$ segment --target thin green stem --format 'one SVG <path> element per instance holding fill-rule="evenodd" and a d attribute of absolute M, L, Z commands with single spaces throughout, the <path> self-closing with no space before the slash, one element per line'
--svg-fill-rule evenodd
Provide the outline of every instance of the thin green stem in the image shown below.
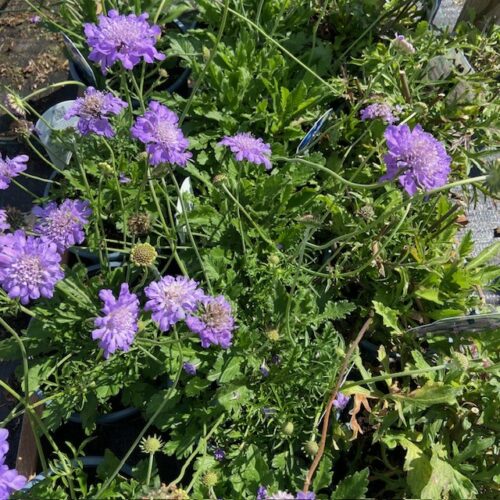
<path fill-rule="evenodd" d="M 113 472 L 108 476 L 96 494 L 94 498 L 99 499 L 122 468 L 141 440 L 168 402 L 171 394 L 176 388 L 182 372 L 182 347 L 177 330 L 174 327 L 174 333 L 179 349 L 179 366 L 175 380 L 171 387 L 167 391 L 164 399 L 139 433 L 129 449 Z"/>
<path fill-rule="evenodd" d="M 226 25 L 229 8 L 229 0 L 224 0 L 224 9 L 215 44 L 211 51 L 208 59 L 203 67 L 201 72 L 195 82 L 194 86 L 184 109 L 179 119 L 179 126 L 181 126 L 192 104 L 194 98 L 196 94 L 199 89 L 204 78 L 208 68 L 212 62 L 216 54 Z"/>

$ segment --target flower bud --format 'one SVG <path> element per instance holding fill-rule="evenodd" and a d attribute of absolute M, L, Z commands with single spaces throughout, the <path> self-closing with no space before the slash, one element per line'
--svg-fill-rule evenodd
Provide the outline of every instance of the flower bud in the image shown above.
<path fill-rule="evenodd" d="M 142 439 L 140 447 L 143 452 L 149 454 L 154 454 L 161 450 L 163 446 L 162 440 L 155 435 Z"/>
<path fill-rule="evenodd" d="M 308 455 L 312 457 L 316 456 L 319 450 L 319 446 L 317 442 L 312 440 L 310 440 L 304 443 L 304 449 Z"/>
<path fill-rule="evenodd" d="M 293 422 L 289 421 L 282 426 L 281 430 L 283 434 L 287 436 L 291 436 L 292 435 L 294 430 L 294 426 Z"/>

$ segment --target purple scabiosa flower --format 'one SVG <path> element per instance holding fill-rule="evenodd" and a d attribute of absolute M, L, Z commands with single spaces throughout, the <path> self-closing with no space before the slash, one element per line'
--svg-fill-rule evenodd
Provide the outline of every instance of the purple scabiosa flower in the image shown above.
<path fill-rule="evenodd" d="M 124 174 L 122 173 L 120 173 L 119 176 L 119 182 L 122 184 L 127 184 L 131 182 L 131 179 Z"/>
<path fill-rule="evenodd" d="M 155 60 L 163 60 L 166 56 L 158 52 L 155 46 L 157 39 L 161 33 L 161 29 L 156 25 L 151 25 L 147 22 L 148 14 L 144 13 L 138 16 L 133 14 L 121 15 L 115 10 L 111 9 L 106 16 L 101 14 L 98 18 L 98 24 L 84 23 L 84 30 L 87 42 L 91 49 L 89 56 L 90 60 L 100 64 L 102 73 L 106 74 L 109 68 L 119 59 L 122 63 L 124 68 L 130 70 L 142 60 L 152 64 Z"/>
<path fill-rule="evenodd" d="M 446 152 L 444 146 L 430 134 L 424 131 L 420 125 L 416 125 L 412 131 L 406 124 L 397 126 L 389 125 L 384 133 L 389 151 L 384 157 L 388 172 L 380 180 L 392 180 L 397 176 L 400 183 L 411 196 L 415 194 L 418 188 L 428 191 L 446 184 L 449 176 L 451 159 Z"/>
<path fill-rule="evenodd" d="M 341 392 L 339 392 L 336 397 L 332 404 L 333 407 L 340 411 L 344 410 L 350 400 L 350 397 L 345 395 Z"/>
<path fill-rule="evenodd" d="M 4 463 L 6 455 L 9 449 L 8 438 L 9 433 L 7 429 L 0 429 L 0 500 L 7 500 L 13 492 L 17 491 L 24 487 L 27 481 L 25 477 L 19 474 L 16 469 L 11 469 Z"/>
<path fill-rule="evenodd" d="M 83 226 L 89 222 L 89 218 L 92 212 L 87 200 L 73 200 L 67 199 L 58 206 L 55 202 L 48 203 L 44 208 L 36 206 L 31 210 L 38 219 L 34 227 L 34 232 L 39 235 L 42 239 L 56 244 L 58 251 L 62 253 L 71 246 L 82 243 L 85 238 Z"/>
<path fill-rule="evenodd" d="M 155 101 L 151 101 L 145 114 L 138 118 L 131 129 L 131 135 L 146 144 L 146 151 L 149 155 L 149 160 L 150 164 L 155 166 L 164 163 L 169 163 L 184 167 L 193 154 L 185 150 L 189 144 L 178 124 L 178 118 L 176 114 L 165 106 Z"/>
<path fill-rule="evenodd" d="M 411 54 L 415 53 L 416 51 L 413 45 L 402 35 L 396 33 L 394 39 L 392 40 L 392 44 L 394 47 L 402 52 L 406 53 Z"/>
<path fill-rule="evenodd" d="M 6 156 L 5 160 L 0 153 L 0 191 L 9 188 L 10 180 L 18 175 L 27 169 L 26 163 L 30 158 L 26 155 L 20 155 L 16 156 L 12 159 Z"/>
<path fill-rule="evenodd" d="M 225 453 L 223 449 L 219 448 L 216 448 L 218 449 L 215 449 L 213 454 L 216 461 L 223 461 L 225 458 Z"/>
<path fill-rule="evenodd" d="M 29 21 L 33 24 L 37 24 L 41 22 L 41 17 L 37 15 L 33 15 L 35 16 L 30 17 Z"/>
<path fill-rule="evenodd" d="M 13 233 L 0 236 L 0 284 L 12 299 L 19 298 L 21 303 L 25 305 L 31 300 L 42 297 L 51 298 L 53 295 L 55 284 L 63 278 L 64 274 L 60 265 L 61 257 L 57 251 L 56 245 L 47 241 L 27 235 L 21 229 Z"/>
<path fill-rule="evenodd" d="M 104 356 L 106 359 L 117 350 L 128 351 L 133 341 L 138 328 L 139 301 L 137 297 L 134 293 L 130 293 L 128 283 L 122 283 L 117 300 L 110 289 L 102 289 L 99 293 L 100 298 L 105 305 L 101 310 L 104 316 L 100 316 L 94 319 L 94 326 L 97 328 L 92 331 L 92 339 L 95 340 L 99 339 L 99 347 L 104 350 Z"/>
<path fill-rule="evenodd" d="M 205 295 L 199 302 L 198 316 L 191 315 L 186 318 L 186 323 L 190 330 L 199 335 L 202 347 L 207 348 L 211 345 L 220 345 L 223 349 L 228 348 L 231 344 L 232 336 L 232 332 L 234 328 L 234 319 L 232 316 L 231 306 L 222 295 L 215 297 Z"/>
<path fill-rule="evenodd" d="M 0 209 L 0 233 L 1 233 L 9 229 L 10 228 L 10 224 L 7 222 L 8 218 L 7 213 L 4 209 Z"/>
<path fill-rule="evenodd" d="M 197 370 L 195 365 L 191 363 L 187 362 L 184 362 L 183 364 L 183 368 L 184 372 L 188 374 L 193 376 L 196 375 Z"/>
<path fill-rule="evenodd" d="M 192 313 L 196 310 L 198 303 L 204 296 L 203 291 L 198 288 L 198 283 L 191 279 L 181 276 L 165 276 L 158 281 L 150 283 L 145 289 L 145 294 L 149 300 L 146 303 L 144 309 L 148 311 L 152 311 L 152 317 L 154 321 L 163 332 L 167 331 L 175 324 L 179 321 L 186 319 L 187 315 Z"/>
<path fill-rule="evenodd" d="M 113 137 L 115 133 L 110 124 L 108 119 L 109 115 L 118 115 L 128 105 L 126 103 L 109 92 L 101 92 L 92 87 L 89 87 L 85 90 L 84 97 L 76 99 L 74 103 L 64 117 L 67 120 L 75 116 L 79 119 L 76 125 L 78 132 L 82 135 L 88 135 L 91 133 L 106 137 Z"/>
<path fill-rule="evenodd" d="M 267 500 L 268 498 L 267 494 L 267 490 L 265 486 L 261 485 L 260 485 L 257 491 L 257 493 L 256 500 Z"/>
<path fill-rule="evenodd" d="M 309 492 L 305 493 L 302 491 L 297 491 L 296 496 L 296 500 L 315 500 L 316 498 L 316 496 L 314 492 Z"/>
<path fill-rule="evenodd" d="M 268 377 L 270 372 L 265 362 L 266 361 L 263 361 L 259 368 L 259 370 L 261 373 L 263 377 Z"/>
<path fill-rule="evenodd" d="M 385 103 L 374 103 L 369 105 L 360 112 L 360 116 L 362 121 L 371 120 L 379 118 L 386 122 L 386 123 L 391 124 L 397 121 L 397 118 L 393 115 L 391 106 Z"/>
<path fill-rule="evenodd" d="M 246 160 L 257 165 L 263 164 L 266 170 L 270 170 L 272 167 L 270 160 L 271 150 L 270 144 L 264 143 L 263 139 L 254 137 L 251 133 L 239 133 L 233 136 L 226 136 L 218 143 L 220 145 L 229 147 L 234 154 L 237 161 L 241 161 Z"/>

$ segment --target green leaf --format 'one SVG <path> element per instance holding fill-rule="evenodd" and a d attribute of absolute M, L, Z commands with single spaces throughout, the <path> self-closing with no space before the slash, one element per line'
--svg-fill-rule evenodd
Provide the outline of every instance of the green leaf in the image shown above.
<path fill-rule="evenodd" d="M 313 483 L 313 489 L 316 493 L 323 488 L 327 487 L 331 484 L 332 480 L 332 460 L 328 457 L 324 457 L 320 463 L 314 478 Z"/>
<path fill-rule="evenodd" d="M 365 498 L 366 493 L 368 486 L 368 479 L 369 469 L 366 468 L 347 477 L 338 484 L 335 490 L 332 494 L 331 499 L 334 500 L 357 499 Z"/>
<path fill-rule="evenodd" d="M 435 288 L 421 288 L 417 290 L 416 289 L 415 294 L 416 296 L 426 300 L 429 301 L 439 304 L 443 304 L 443 301 L 439 299 L 439 289 Z"/>
<path fill-rule="evenodd" d="M 437 404 L 447 404 L 452 405 L 457 403 L 456 397 L 462 390 L 439 382 L 434 382 L 428 381 L 425 385 L 420 388 L 413 391 L 406 396 L 397 394 L 389 396 L 394 399 L 403 401 L 408 405 L 414 405 L 420 407 L 426 408 L 429 406 Z"/>
<path fill-rule="evenodd" d="M 105 480 L 107 478 L 112 474 L 119 464 L 120 460 L 107 448 L 104 453 L 104 460 L 97 468 L 97 474 L 101 480 Z"/>
<path fill-rule="evenodd" d="M 445 461 L 439 458 L 434 451 L 430 464 L 432 471 L 428 482 L 422 490 L 419 498 L 437 500 L 449 497 L 451 492 L 453 498 L 465 499 L 475 497 L 477 491 L 473 484 L 470 480 L 455 469 Z"/>
<path fill-rule="evenodd" d="M 469 270 L 474 269 L 480 266 L 489 262 L 493 258 L 500 254 L 500 242 L 497 242 L 483 250 L 479 255 L 467 263 L 466 268 Z"/>
<path fill-rule="evenodd" d="M 402 334 L 402 331 L 399 326 L 397 321 L 398 317 L 398 311 L 391 308 L 377 301 L 373 301 L 373 303 L 375 310 L 382 318 L 383 324 L 398 334 Z"/>

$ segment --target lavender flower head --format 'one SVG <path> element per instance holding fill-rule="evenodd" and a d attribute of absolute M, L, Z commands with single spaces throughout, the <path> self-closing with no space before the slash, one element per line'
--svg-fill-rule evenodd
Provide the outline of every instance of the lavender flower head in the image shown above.
<path fill-rule="evenodd" d="M 196 375 L 197 370 L 195 365 L 191 363 L 187 362 L 184 362 L 183 365 L 183 369 L 186 374 L 194 376 L 195 375 Z"/>
<path fill-rule="evenodd" d="M 386 123 L 391 124 L 397 121 L 397 118 L 393 115 L 391 106 L 387 104 L 383 103 L 374 103 L 369 105 L 361 111 L 360 115 L 362 121 L 371 120 L 379 118 L 386 122 Z"/>
<path fill-rule="evenodd" d="M 296 500 L 315 500 L 316 498 L 316 496 L 314 492 L 309 492 L 305 493 L 302 491 L 298 491 L 296 494 Z"/>
<path fill-rule="evenodd" d="M 37 24 L 41 22 L 41 17 L 37 15 L 33 15 L 35 16 L 30 17 L 29 21 L 33 24 Z"/>
<path fill-rule="evenodd" d="M 161 331 L 166 332 L 175 324 L 179 321 L 184 319 L 196 310 L 198 303 L 204 296 L 203 291 L 198 288 L 198 283 L 191 279 L 180 276 L 175 277 L 171 276 L 165 276 L 158 281 L 150 283 L 145 289 L 145 294 L 149 300 L 146 303 L 144 309 L 152 312 L 153 321 L 157 324 Z"/>
<path fill-rule="evenodd" d="M 405 53 L 412 54 L 416 52 L 416 51 L 413 45 L 402 35 L 395 33 L 395 37 L 392 41 L 392 45 L 397 49 Z"/>
<path fill-rule="evenodd" d="M 146 112 L 140 118 L 139 116 L 131 129 L 131 136 L 136 138 L 146 145 L 146 151 L 149 155 L 149 161 L 151 165 L 158 165 L 164 163 L 169 163 L 184 167 L 193 154 L 185 150 L 189 144 L 178 124 L 178 118 L 176 114 L 165 106 L 155 101 L 151 101 Z"/>
<path fill-rule="evenodd" d="M 119 182 L 122 184 L 127 184 L 131 182 L 131 178 L 127 177 L 124 173 L 120 173 L 119 176 Z"/>
<path fill-rule="evenodd" d="M 18 175 L 27 169 L 26 163 L 30 158 L 26 155 L 18 155 L 11 159 L 7 155 L 4 159 L 0 153 L 0 190 L 3 190 L 9 188 L 10 180 Z"/>
<path fill-rule="evenodd" d="M 63 278 L 64 274 L 60 265 L 61 257 L 58 252 L 55 244 L 25 234 L 21 229 L 13 233 L 0 236 L 0 284 L 12 299 L 19 298 L 22 304 L 27 304 L 30 300 L 42 297 L 51 298 L 53 295 L 55 284 Z"/>
<path fill-rule="evenodd" d="M 218 448 L 214 450 L 214 456 L 215 460 L 219 461 L 223 461 L 225 458 L 225 453 L 223 449 L 219 448 Z"/>
<path fill-rule="evenodd" d="M 257 493 L 256 500 L 267 500 L 268 496 L 267 495 L 267 490 L 265 486 L 262 485 L 258 487 Z"/>
<path fill-rule="evenodd" d="M 10 224 L 7 222 L 8 218 L 7 217 L 7 213 L 4 209 L 0 209 L 0 233 L 1 233 L 9 229 L 10 228 Z"/>
<path fill-rule="evenodd" d="M 7 500 L 12 493 L 19 490 L 24 487 L 27 481 L 25 477 L 19 474 L 16 469 L 9 469 L 7 465 L 4 464 L 6 455 L 9 449 L 8 438 L 9 433 L 7 429 L 0 429 L 0 500 Z"/>
<path fill-rule="evenodd" d="M 218 144 L 220 145 L 229 147 L 234 154 L 236 160 L 241 161 L 246 160 L 257 165 L 263 164 L 266 170 L 270 170 L 272 166 L 270 161 L 271 149 L 270 145 L 266 143 L 260 138 L 256 138 L 250 133 L 239 133 L 233 136 L 225 136 Z"/>
<path fill-rule="evenodd" d="M 137 297 L 134 293 L 130 293 L 128 283 L 122 283 L 117 300 L 110 289 L 104 289 L 99 292 L 99 296 L 105 305 L 101 310 L 104 316 L 100 316 L 94 319 L 94 326 L 97 328 L 92 331 L 92 339 L 95 340 L 99 339 L 99 347 L 104 350 L 104 356 L 106 359 L 117 350 L 128 351 L 138 330 L 139 301 Z"/>
<path fill-rule="evenodd" d="M 67 199 L 58 206 L 55 202 L 51 202 L 43 208 L 35 206 L 32 211 L 38 220 L 34 227 L 34 232 L 39 235 L 42 239 L 56 244 L 58 251 L 62 253 L 71 246 L 82 243 L 85 238 L 83 226 L 89 222 L 89 218 L 92 212 L 87 201 Z"/>
<path fill-rule="evenodd" d="M 232 332 L 234 328 L 234 321 L 230 304 L 226 300 L 222 295 L 215 297 L 205 295 L 200 301 L 198 316 L 192 315 L 187 317 L 186 323 L 190 330 L 199 335 L 202 347 L 207 348 L 211 345 L 219 345 L 225 349 L 231 345 L 232 337 Z"/>
<path fill-rule="evenodd" d="M 116 97 L 112 93 L 99 91 L 92 87 L 89 87 L 85 90 L 84 97 L 76 99 L 74 103 L 64 117 L 67 120 L 75 116 L 79 118 L 76 127 L 80 134 L 85 136 L 91 133 L 106 137 L 113 137 L 115 133 L 110 124 L 108 118 L 110 114 L 118 115 L 128 104 Z"/>
<path fill-rule="evenodd" d="M 133 14 L 121 15 L 115 10 L 109 10 L 108 15 L 99 15 L 98 24 L 84 23 L 84 31 L 91 50 L 89 56 L 90 60 L 100 64 L 102 73 L 106 74 L 109 68 L 119 59 L 122 63 L 124 68 L 130 70 L 141 61 L 141 58 L 148 63 L 152 63 L 156 60 L 163 60 L 166 56 L 158 52 L 155 47 L 156 42 L 161 33 L 161 29 L 155 25 L 151 25 L 147 22 L 148 14 L 144 13 L 139 16 Z"/>
<path fill-rule="evenodd" d="M 345 395 L 341 392 L 339 392 L 336 397 L 332 404 L 333 407 L 340 411 L 344 410 L 350 400 L 349 396 Z"/>
<path fill-rule="evenodd" d="M 398 180 L 410 196 L 414 195 L 418 188 L 428 191 L 446 184 L 451 170 L 450 168 L 451 158 L 447 154 L 443 145 L 430 134 L 424 131 L 420 125 L 416 125 L 412 131 L 407 125 L 389 125 L 384 133 L 389 151 L 384 157 L 388 172 L 379 180 L 392 180 L 398 175 Z"/>

